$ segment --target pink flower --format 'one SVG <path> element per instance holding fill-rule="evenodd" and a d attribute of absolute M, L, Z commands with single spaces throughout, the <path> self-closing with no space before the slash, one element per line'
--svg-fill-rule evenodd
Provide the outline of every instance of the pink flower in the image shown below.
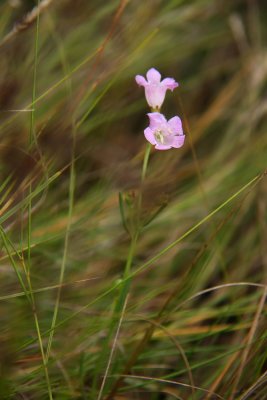
<path fill-rule="evenodd" d="M 183 132 L 181 119 L 177 116 L 174 117 L 167 121 L 163 114 L 156 112 L 146 114 L 149 116 L 150 124 L 144 131 L 144 134 L 147 140 L 159 150 L 166 150 L 172 148 L 179 148 L 183 146 L 185 138 Z"/>
<path fill-rule="evenodd" d="M 150 107 L 155 110 L 159 110 L 160 109 L 165 97 L 166 92 L 169 88 L 172 92 L 179 84 L 172 78 L 166 78 L 161 81 L 161 74 L 154 68 L 150 68 L 146 74 L 147 80 L 142 76 L 138 74 L 135 78 L 138 85 L 145 87 L 145 93 L 146 99 Z"/>

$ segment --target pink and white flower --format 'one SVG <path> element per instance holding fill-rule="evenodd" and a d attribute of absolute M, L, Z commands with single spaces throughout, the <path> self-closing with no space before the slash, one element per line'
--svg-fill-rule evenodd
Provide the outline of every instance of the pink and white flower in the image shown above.
<path fill-rule="evenodd" d="M 147 81 L 143 76 L 139 75 L 136 76 L 135 79 L 138 85 L 145 87 L 145 93 L 146 99 L 150 107 L 154 110 L 160 110 L 161 107 L 165 98 L 166 92 L 168 89 L 172 91 L 177 87 L 178 87 L 178 83 L 172 78 L 166 78 L 161 81 L 161 75 L 154 67 L 148 70 L 146 75 Z"/>
<path fill-rule="evenodd" d="M 144 131 L 145 138 L 158 150 L 167 150 L 173 148 L 179 148 L 183 146 L 185 138 L 183 131 L 181 119 L 177 116 L 174 117 L 167 121 L 163 114 L 156 112 L 147 114 L 150 121 L 150 125 Z"/>

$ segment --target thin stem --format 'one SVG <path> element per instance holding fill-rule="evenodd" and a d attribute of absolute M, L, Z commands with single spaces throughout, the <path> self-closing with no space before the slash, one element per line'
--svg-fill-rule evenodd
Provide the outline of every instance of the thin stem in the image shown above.
<path fill-rule="evenodd" d="M 47 365 L 47 361 L 46 359 L 42 341 L 42 338 L 40 328 L 38 318 L 36 311 L 35 305 L 34 298 L 32 298 L 33 304 L 32 303 L 34 317 L 35 325 L 37 333 L 40 350 L 42 358 L 43 365 L 46 379 L 48 392 L 49 398 L 49 400 L 53 400 L 52 388 L 51 385 L 48 370 Z"/>
<path fill-rule="evenodd" d="M 1 226 L 0 228 L 0 233 L 3 243 L 15 272 L 17 276 L 21 286 L 30 305 L 33 313 L 35 326 L 37 334 L 43 365 L 48 390 L 49 398 L 51 400 L 53 400 L 51 386 L 49 377 L 48 373 L 47 364 L 45 357 L 41 334 L 40 329 L 38 318 L 36 310 L 34 296 L 31 283 L 30 276 L 28 273 L 26 274 L 27 282 L 29 287 L 29 291 L 27 291 L 26 287 L 17 265 L 14 258 L 9 250 L 9 246 L 13 247 L 9 239 L 6 235 Z M 26 270 L 23 259 L 20 258 L 16 250 L 15 254 L 19 257 L 23 264 L 23 269 Z"/>
<path fill-rule="evenodd" d="M 123 307 L 121 315 L 116 332 L 113 343 L 109 358 L 104 376 L 102 382 L 99 393 L 97 399 L 97 400 L 101 400 L 102 395 L 107 378 L 108 374 L 111 364 L 113 356 L 118 339 L 119 334 L 123 319 L 127 303 L 128 297 L 126 297 Z"/>
<path fill-rule="evenodd" d="M 36 310 L 35 301 L 31 281 L 31 277 L 30 273 L 31 267 L 31 246 L 32 224 L 32 183 L 30 183 L 29 190 L 28 217 L 27 240 L 27 266 L 25 266 L 27 282 L 28 283 L 33 313 L 36 330 L 43 364 L 49 399 L 53 400 L 53 396 L 47 365 L 47 361 L 45 355 L 42 339 L 40 327 Z M 35 102 L 36 98 L 37 68 L 38 60 L 39 36 L 39 24 L 40 20 L 39 9 L 40 0 L 38 0 L 37 8 L 36 31 L 35 37 L 34 60 L 33 85 L 32 92 L 32 106 Z M 30 129 L 29 142 L 29 146 L 30 150 L 33 143 L 37 144 L 36 143 L 35 120 L 35 109 L 33 108 L 31 112 Z"/>
<path fill-rule="evenodd" d="M 26 297 L 30 304 L 31 304 L 31 299 L 29 295 L 28 291 L 24 283 L 23 279 L 14 259 L 10 250 L 8 244 L 10 245 L 10 243 L 4 231 L 0 225 L 0 235 L 3 242 L 4 246 L 6 250 L 10 261 L 16 274 L 20 284 Z"/>
<path fill-rule="evenodd" d="M 147 171 L 148 163 L 151 150 L 151 146 L 152 147 L 150 143 L 147 143 L 144 156 L 142 168 L 141 177 L 141 186 L 140 191 L 138 196 L 137 207 L 137 227 L 136 231 L 138 232 L 136 234 L 138 237 L 142 228 L 140 221 L 141 221 L 141 217 L 142 199 L 142 195 L 143 185 Z"/>
<path fill-rule="evenodd" d="M 143 183 L 146 175 L 148 164 L 150 154 L 151 150 L 151 146 L 152 147 L 150 143 L 147 143 L 147 144 L 144 157 L 142 169 L 141 179 L 141 183 Z"/>
<path fill-rule="evenodd" d="M 108 349 L 109 343 L 111 339 L 114 334 L 116 327 L 119 323 L 121 317 L 124 312 L 125 303 L 130 290 L 131 282 L 131 277 L 130 279 L 132 265 L 137 243 L 140 233 L 141 229 L 140 218 L 142 202 L 142 185 L 144 181 L 146 175 L 151 148 L 151 144 L 148 144 L 145 151 L 142 168 L 141 177 L 141 185 L 137 203 L 137 227 L 136 231 L 132 236 L 129 249 L 127 258 L 124 270 L 122 282 L 120 287 L 120 291 L 116 302 L 111 320 L 109 327 L 109 331 L 104 344 L 102 346 L 102 350 L 100 358 L 99 358 L 97 367 L 96 368 L 92 388 L 93 396 L 96 389 L 97 379 L 100 370 L 105 356 Z M 103 379 L 101 386 L 102 389 L 103 390 L 104 381 Z"/>
<path fill-rule="evenodd" d="M 74 202 L 75 180 L 75 157 L 74 144 L 73 146 L 70 175 L 69 192 L 69 206 L 67 226 L 65 234 L 64 247 L 63 257 L 62 260 L 59 280 L 58 284 L 58 288 L 55 306 L 51 325 L 51 329 L 48 341 L 46 356 L 47 361 L 49 360 L 52 344 L 53 338 L 55 330 L 59 308 L 60 301 L 61 297 L 61 292 L 62 290 L 66 267 L 67 255 L 69 246 L 69 242 L 71 229 L 73 210 Z"/>
<path fill-rule="evenodd" d="M 119 293 L 117 298 L 115 301 L 114 307 L 110 321 L 107 334 L 105 339 L 101 345 L 101 352 L 96 365 L 94 372 L 94 376 L 92 384 L 92 398 L 96 399 L 96 388 L 99 376 L 106 356 L 109 350 L 109 344 L 111 340 L 115 333 L 116 327 L 118 325 L 126 299 L 130 289 L 131 279 L 129 279 L 134 254 L 136 246 L 137 235 L 131 239 L 131 241 L 124 270 L 123 278 L 120 286 L 119 287 Z M 103 385 L 103 380 L 101 385 Z"/>
<path fill-rule="evenodd" d="M 48 362 L 51 352 L 52 344 L 59 310 L 61 295 L 65 273 L 68 252 L 73 213 L 74 205 L 74 200 L 76 180 L 75 163 L 76 135 L 77 137 L 77 126 L 74 115 L 72 115 L 72 144 L 71 153 L 70 174 L 69 178 L 68 199 L 68 209 L 67 224 L 65 233 L 63 254 L 60 271 L 56 300 L 51 324 L 51 328 L 49 336 L 46 354 L 46 359 Z M 64 48 L 62 44 L 60 39 L 52 29 L 52 34 L 54 38 L 59 49 L 65 76 L 69 76 L 69 72 L 68 63 L 65 55 Z M 67 92 L 70 98 L 72 97 L 72 82 L 70 77 L 66 82 L 66 86 Z"/>

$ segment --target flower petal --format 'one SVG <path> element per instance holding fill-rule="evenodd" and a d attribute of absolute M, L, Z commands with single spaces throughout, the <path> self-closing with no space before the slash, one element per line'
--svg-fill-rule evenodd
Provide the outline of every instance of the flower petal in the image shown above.
<path fill-rule="evenodd" d="M 175 148 L 179 148 L 183 146 L 185 139 L 185 135 L 177 135 L 179 136 L 174 136 L 173 139 L 171 146 Z"/>
<path fill-rule="evenodd" d="M 166 88 L 161 86 L 160 84 L 154 84 L 148 83 L 146 87 L 145 88 L 145 95 L 148 103 L 152 109 L 160 109 L 163 103 L 165 96 L 166 92 Z"/>
<path fill-rule="evenodd" d="M 153 129 L 160 129 L 160 128 L 162 124 L 166 124 L 166 119 L 163 114 L 156 112 L 152 113 L 149 113 L 147 114 L 149 118 L 150 122 L 150 128 Z"/>
<path fill-rule="evenodd" d="M 172 148 L 170 147 L 172 146 L 168 145 L 157 144 L 155 147 L 155 149 L 160 150 L 167 150 Z"/>
<path fill-rule="evenodd" d="M 160 83 L 161 75 L 155 68 L 150 68 L 152 69 L 149 69 L 146 75 L 147 79 L 149 83 Z"/>
<path fill-rule="evenodd" d="M 145 129 L 144 132 L 145 137 L 149 143 L 150 142 L 153 145 L 157 144 L 157 143 L 154 136 L 153 132 L 149 127 Z"/>
<path fill-rule="evenodd" d="M 137 84 L 141 86 L 145 86 L 147 85 L 147 81 L 146 80 L 143 76 L 139 75 L 136 75 L 135 79 Z"/>
<path fill-rule="evenodd" d="M 179 135 L 183 135 L 182 121 L 181 120 L 178 116 L 176 116 L 172 118 L 168 121 L 168 126 L 169 126 L 173 134 L 174 133 Z"/>
<path fill-rule="evenodd" d="M 172 78 L 166 78 L 161 82 L 161 86 L 163 86 L 167 89 L 170 89 L 172 91 L 177 87 L 180 85 Z"/>

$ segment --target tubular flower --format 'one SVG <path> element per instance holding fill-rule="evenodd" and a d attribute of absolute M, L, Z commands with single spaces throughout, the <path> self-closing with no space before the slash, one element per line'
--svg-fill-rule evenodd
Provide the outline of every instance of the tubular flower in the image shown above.
<path fill-rule="evenodd" d="M 145 87 L 145 93 L 146 99 L 150 107 L 154 110 L 160 110 L 164 100 L 166 93 L 168 89 L 172 91 L 179 85 L 173 78 L 166 78 L 161 81 L 161 75 L 154 67 L 148 70 L 146 75 L 147 81 L 143 76 L 139 75 L 136 76 L 135 79 L 138 85 Z"/>
<path fill-rule="evenodd" d="M 150 122 L 149 126 L 144 131 L 145 138 L 153 145 L 155 145 L 155 148 L 159 150 L 167 150 L 173 148 L 179 148 L 183 146 L 185 138 L 183 132 L 181 119 L 177 116 L 173 117 L 168 122 L 165 117 L 161 114 L 157 112 L 147 114 L 149 118 Z"/>

